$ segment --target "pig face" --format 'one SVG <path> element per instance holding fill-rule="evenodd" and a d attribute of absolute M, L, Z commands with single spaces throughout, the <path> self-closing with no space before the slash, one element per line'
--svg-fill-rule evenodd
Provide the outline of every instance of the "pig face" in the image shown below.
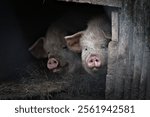
<path fill-rule="evenodd" d="M 107 65 L 107 58 L 108 44 L 110 40 L 110 37 L 106 36 L 106 35 L 102 29 L 94 29 L 88 28 L 87 30 L 79 32 L 75 34 L 70 36 L 66 36 L 65 39 L 67 43 L 68 48 L 73 51 L 79 53 L 81 53 L 82 64 L 84 68 L 89 74 L 94 75 L 99 73 L 102 68 Z"/>
<path fill-rule="evenodd" d="M 48 32 L 46 36 L 47 37 L 42 37 L 35 42 L 29 49 L 29 50 L 32 54 L 34 56 L 37 58 L 47 58 L 47 67 L 50 71 L 54 73 L 58 73 L 72 72 L 75 68 L 75 64 L 78 64 L 79 56 L 76 54 L 72 52 L 67 48 L 63 33 L 59 32 L 55 31 L 57 32 Z"/>

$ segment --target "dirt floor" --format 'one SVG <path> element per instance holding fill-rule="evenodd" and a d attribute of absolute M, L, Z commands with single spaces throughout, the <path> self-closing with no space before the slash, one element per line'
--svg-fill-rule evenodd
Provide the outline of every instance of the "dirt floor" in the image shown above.
<path fill-rule="evenodd" d="M 18 74 L 16 74 L 17 80 L 9 81 L 1 81 L 0 86 L 0 99 L 55 99 L 104 99 L 105 83 L 105 79 L 103 78 L 94 78 L 90 76 L 85 72 L 81 70 L 77 71 L 75 72 L 77 73 L 59 74 L 51 74 L 47 69 L 45 66 L 44 61 L 36 63 L 33 64 L 33 63 L 24 68 L 25 69 L 21 72 L 20 70 Z"/>

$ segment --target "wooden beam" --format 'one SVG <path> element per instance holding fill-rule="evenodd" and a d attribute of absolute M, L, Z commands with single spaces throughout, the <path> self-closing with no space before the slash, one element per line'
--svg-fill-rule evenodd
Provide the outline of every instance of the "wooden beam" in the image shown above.
<path fill-rule="evenodd" d="M 86 3 L 90 4 L 101 5 L 115 7 L 122 7 L 122 0 L 57 0 L 60 1 L 73 2 L 82 3 Z"/>

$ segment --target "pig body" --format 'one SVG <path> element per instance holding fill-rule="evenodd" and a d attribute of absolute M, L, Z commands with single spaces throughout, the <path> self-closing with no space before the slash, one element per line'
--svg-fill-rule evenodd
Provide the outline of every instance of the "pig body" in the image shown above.
<path fill-rule="evenodd" d="M 84 68 L 89 74 L 94 75 L 101 73 L 100 71 L 104 69 L 102 68 L 106 68 L 107 62 L 107 58 L 108 44 L 110 40 L 111 30 L 110 24 L 108 19 L 105 15 L 101 15 L 94 18 L 89 21 L 87 29 L 83 31 L 76 33 L 70 36 L 67 36 L 65 37 L 68 47 L 71 50 L 75 52 L 81 53 L 82 64 Z"/>

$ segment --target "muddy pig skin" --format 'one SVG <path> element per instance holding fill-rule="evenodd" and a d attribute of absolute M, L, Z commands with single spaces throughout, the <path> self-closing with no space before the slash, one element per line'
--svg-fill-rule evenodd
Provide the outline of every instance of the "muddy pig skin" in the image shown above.
<path fill-rule="evenodd" d="M 76 33 L 72 35 L 66 36 L 65 35 L 65 39 L 67 43 L 68 48 L 74 52 L 79 53 L 81 53 L 82 64 L 84 68 L 88 73 L 92 75 L 96 75 L 100 73 L 101 70 L 107 66 L 107 58 L 108 44 L 111 38 L 111 26 L 108 19 L 105 15 L 100 15 L 96 17 L 91 19 L 88 23 L 88 25 L 87 29 Z"/>
<path fill-rule="evenodd" d="M 58 20 L 51 24 L 51 26 L 49 27 L 47 32 L 45 36 L 38 39 L 29 49 L 29 50 L 32 54 L 32 55 L 38 59 L 44 58 L 48 58 L 47 63 L 47 68 L 53 73 L 72 72 L 79 68 L 80 67 L 82 67 L 80 56 L 80 55 L 71 51 L 67 48 L 66 42 L 64 38 L 67 34 L 71 33 L 71 34 L 75 33 L 79 29 L 83 29 L 84 25 L 82 28 L 81 24 L 85 24 L 86 27 L 86 25 L 85 20 L 81 21 L 78 21 L 78 19 L 85 19 L 81 17 L 83 16 L 82 15 L 78 16 L 74 14 L 73 16 L 70 16 L 74 13 L 68 13 L 68 14 L 64 16 Z M 76 22 L 73 22 L 74 21 Z"/>

